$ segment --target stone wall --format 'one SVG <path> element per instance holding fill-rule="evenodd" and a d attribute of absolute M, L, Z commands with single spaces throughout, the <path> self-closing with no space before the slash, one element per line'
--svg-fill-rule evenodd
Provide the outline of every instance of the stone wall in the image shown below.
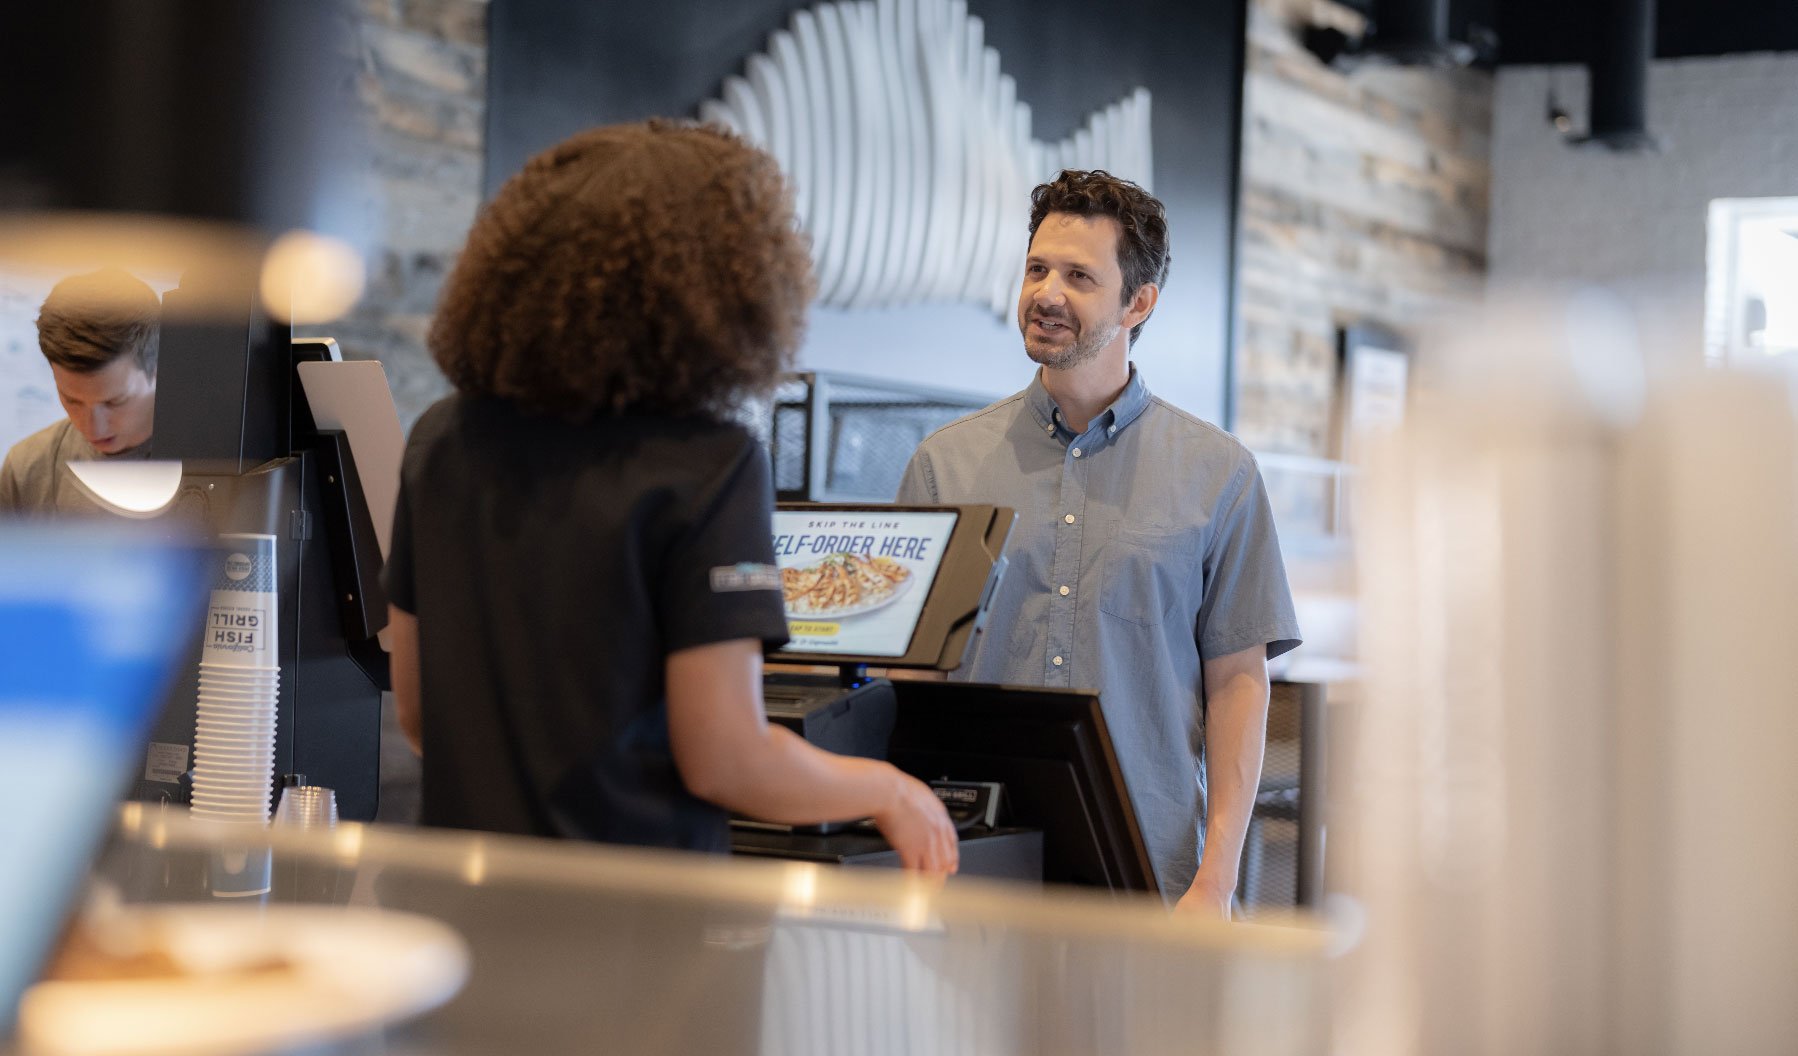
<path fill-rule="evenodd" d="M 335 0 L 341 6 L 337 43 L 353 62 L 354 76 L 342 87 L 362 137 L 335 183 L 347 201 L 328 203 L 326 212 L 363 218 L 369 279 L 364 296 L 348 317 L 303 332 L 336 337 L 350 358 L 379 358 L 388 369 L 403 422 L 407 425 L 448 387 L 424 350 L 424 338 L 441 284 L 465 236 L 480 201 L 486 70 L 486 0 Z M 34 320 L 44 297 L 63 272 L 45 272 L 0 260 L 0 451 L 61 415 L 47 367 L 37 349 Z M 145 275 L 159 290 L 173 283 Z"/>
<path fill-rule="evenodd" d="M 1359 31 L 1359 15 L 1322 0 L 1254 0 L 1250 3 L 1241 186 L 1235 431 L 1256 451 L 1328 456 L 1334 454 L 1331 428 L 1338 328 L 1357 322 L 1378 323 L 1404 334 L 1434 312 L 1477 296 L 1483 286 L 1490 174 L 1491 76 L 1475 70 L 1437 71 L 1368 67 L 1344 74 L 1323 65 L 1300 45 L 1300 29 L 1309 22 Z"/>
<path fill-rule="evenodd" d="M 461 245 L 480 201 L 486 77 L 486 0 L 360 0 L 349 14 L 346 41 L 354 49 L 358 72 L 353 88 L 367 144 L 367 170 L 356 190 L 364 199 L 362 212 L 376 218 L 377 229 L 369 240 L 368 283 L 363 298 L 346 318 L 308 331 L 336 337 L 349 357 L 380 359 L 386 367 L 405 426 L 448 387 L 425 351 L 424 340 L 440 286 Z"/>
<path fill-rule="evenodd" d="M 347 317 L 313 331 L 338 338 L 348 357 L 380 359 L 386 368 L 403 426 L 409 431 L 414 419 L 449 387 L 425 350 L 425 337 L 440 288 L 480 203 L 485 113 L 487 0 L 359 0 L 359 8 L 348 20 L 347 42 L 355 51 L 358 73 L 353 88 L 366 135 L 368 170 L 359 190 L 368 212 L 379 217 L 377 232 L 368 241 L 368 284 L 362 299 Z M 398 730 L 390 695 L 384 695 L 379 821 L 404 824 L 417 818 L 419 764 Z"/>

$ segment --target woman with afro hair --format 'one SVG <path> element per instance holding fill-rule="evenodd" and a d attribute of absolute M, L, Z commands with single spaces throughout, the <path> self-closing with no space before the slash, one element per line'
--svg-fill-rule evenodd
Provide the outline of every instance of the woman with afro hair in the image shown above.
<path fill-rule="evenodd" d="M 729 416 L 746 399 L 769 390 L 797 347 L 813 285 L 806 243 L 794 221 L 791 196 L 773 160 L 722 130 L 663 121 L 592 129 L 535 156 L 481 211 L 445 289 L 429 335 L 430 351 L 457 391 L 421 415 L 408 442 L 386 580 L 391 606 L 393 685 L 402 728 L 423 758 L 421 822 L 431 825 L 719 852 L 728 851 L 727 811 L 790 824 L 871 816 L 908 868 L 950 873 L 957 865 L 956 834 L 930 789 L 883 762 L 834 756 L 765 721 L 760 689 L 763 649 L 786 641 L 786 624 L 772 547 L 770 470 L 760 444 Z"/>

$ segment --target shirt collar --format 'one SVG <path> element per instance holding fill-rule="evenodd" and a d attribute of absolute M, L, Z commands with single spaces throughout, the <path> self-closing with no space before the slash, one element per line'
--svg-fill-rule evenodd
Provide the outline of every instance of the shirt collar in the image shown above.
<path fill-rule="evenodd" d="M 1092 421 L 1088 428 L 1104 427 L 1108 435 L 1114 435 L 1135 420 L 1148 406 L 1150 395 L 1140 372 L 1132 362 L 1128 384 L 1110 406 Z M 1038 368 L 1026 393 L 1026 399 L 1045 431 L 1053 434 L 1058 426 L 1065 430 L 1067 426 L 1057 419 L 1057 405 L 1042 383 L 1042 369 Z"/>

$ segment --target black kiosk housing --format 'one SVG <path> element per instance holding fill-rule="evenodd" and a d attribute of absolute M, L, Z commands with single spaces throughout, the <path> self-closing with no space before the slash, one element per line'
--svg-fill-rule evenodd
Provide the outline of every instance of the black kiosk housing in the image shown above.
<path fill-rule="evenodd" d="M 250 290 L 229 300 L 237 310 L 221 313 L 219 288 L 196 288 L 191 276 L 164 296 L 154 452 L 158 460 L 181 460 L 182 476 L 177 495 L 158 519 L 171 533 L 209 537 L 224 533 L 250 533 L 276 536 L 279 605 L 276 650 L 281 670 L 275 748 L 276 781 L 290 774 L 335 790 L 340 816 L 349 820 L 372 820 L 377 809 L 381 694 L 388 686 L 387 659 L 376 638 L 386 621 L 386 599 L 378 581 L 383 559 L 346 434 L 316 428 L 296 373 L 299 361 L 337 358 L 334 342 L 292 340 L 289 326 L 268 319 Z M 196 624 L 192 655 L 179 672 L 151 734 L 150 754 L 135 777 L 134 799 L 185 803 L 191 789 L 165 762 L 171 757 L 192 758 L 201 628 Z"/>
<path fill-rule="evenodd" d="M 1075 884 L 1115 890 L 1155 892 L 1157 883 L 1095 692 L 867 676 L 869 665 L 947 673 L 959 667 L 983 628 L 1006 564 L 1004 546 L 1015 520 L 1014 510 L 984 504 L 942 507 L 782 503 L 776 507 L 776 545 L 794 642 L 767 655 L 770 662 L 837 667 L 837 675 L 770 673 L 763 690 L 769 720 L 787 725 L 821 748 L 886 760 L 933 786 L 962 831 L 962 874 Z M 921 517 L 955 522 L 934 565 L 914 563 L 931 578 L 909 625 L 902 610 L 889 619 L 904 642 L 843 631 L 845 622 L 899 609 L 903 600 L 839 603 L 840 622 L 818 626 L 801 599 L 822 589 L 812 577 L 821 566 L 866 567 L 891 540 L 877 530 Z M 734 823 L 733 849 L 740 854 L 854 864 L 896 864 L 897 854 L 865 822 L 807 829 Z M 808 546 L 799 532 L 808 524 L 830 534 Z"/>

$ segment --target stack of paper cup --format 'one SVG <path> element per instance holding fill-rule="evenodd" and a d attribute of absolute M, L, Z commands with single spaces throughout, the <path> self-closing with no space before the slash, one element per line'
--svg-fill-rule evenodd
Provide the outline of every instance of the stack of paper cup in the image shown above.
<path fill-rule="evenodd" d="M 274 777 L 274 749 L 280 671 L 277 662 L 275 537 L 264 535 L 221 535 L 219 561 L 212 590 L 199 673 L 192 814 L 209 820 L 263 824 L 267 822 Z"/>

